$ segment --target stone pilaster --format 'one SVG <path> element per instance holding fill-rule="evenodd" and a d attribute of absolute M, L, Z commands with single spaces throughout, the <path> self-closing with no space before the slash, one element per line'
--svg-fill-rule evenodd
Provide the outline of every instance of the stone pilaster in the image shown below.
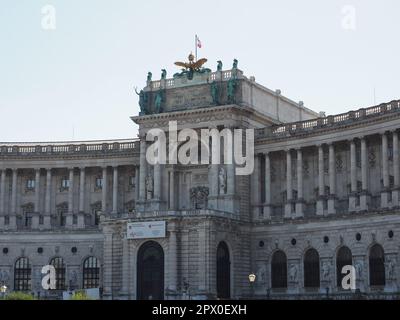
<path fill-rule="evenodd" d="M 400 204 L 400 174 L 399 147 L 399 142 L 398 133 L 397 131 L 393 131 L 393 165 L 394 185 L 394 189 L 392 192 L 392 200 L 393 206 L 399 206 Z"/>
<path fill-rule="evenodd" d="M 287 218 L 292 218 L 292 210 L 293 212 L 292 205 L 293 198 L 292 185 L 292 169 L 291 150 L 289 149 L 287 150 L 286 151 L 286 190 L 287 198 L 285 206 L 285 212 L 284 217 Z"/>
<path fill-rule="evenodd" d="M 32 226 L 31 224 L 32 229 L 38 229 L 39 227 L 39 215 L 41 214 L 40 207 L 40 168 L 36 169 L 35 170 L 35 191 L 34 210 L 34 214 L 32 217 Z"/>
<path fill-rule="evenodd" d="M 177 234 L 176 230 L 172 230 L 169 232 L 168 245 L 168 280 L 167 299 L 173 299 L 173 300 L 177 298 L 177 284 L 178 280 L 177 273 L 178 266 L 177 265 L 177 249 L 178 245 L 177 240 Z"/>
<path fill-rule="evenodd" d="M 144 211 L 144 206 L 146 199 L 146 185 L 147 167 L 146 152 L 147 144 L 145 138 L 145 136 L 141 136 L 140 147 L 140 163 L 139 184 L 139 200 L 137 204 L 137 210 L 140 211 Z"/>
<path fill-rule="evenodd" d="M 361 137 L 361 165 L 362 187 L 362 192 L 360 198 L 360 210 L 363 211 L 367 211 L 370 200 L 370 195 L 368 189 L 368 169 L 367 148 L 367 144 L 366 139 L 365 137 Z"/>
<path fill-rule="evenodd" d="M 79 198 L 79 204 L 78 223 L 78 228 L 84 228 L 85 226 L 85 167 L 81 167 L 80 170 L 80 179 Z"/>
<path fill-rule="evenodd" d="M 107 186 L 107 167 L 105 166 L 103 167 L 102 168 L 102 213 L 106 215 L 107 213 L 107 191 L 108 193 Z"/>
<path fill-rule="evenodd" d="M 16 218 L 17 212 L 17 169 L 15 168 L 13 169 L 12 170 L 12 181 L 11 200 L 11 213 L 9 219 L 9 228 L 14 230 L 17 226 Z"/>
<path fill-rule="evenodd" d="M 46 182 L 45 201 L 45 208 L 44 223 L 43 228 L 47 229 L 51 227 L 51 178 L 52 180 L 51 168 L 46 168 Z"/>
<path fill-rule="evenodd" d="M 258 219 L 260 215 L 261 196 L 260 179 L 260 156 L 256 154 L 255 156 L 254 163 L 254 170 L 252 175 L 251 176 L 251 186 L 252 204 L 253 219 Z"/>
<path fill-rule="evenodd" d="M 348 142 L 350 142 L 350 178 L 351 190 L 349 196 L 349 211 L 352 212 L 356 211 L 356 201 L 357 187 L 357 183 L 356 168 L 357 170 L 356 161 L 356 148 L 354 139 L 352 139 Z"/>
<path fill-rule="evenodd" d="M 72 227 L 73 223 L 74 205 L 74 168 L 69 168 L 69 180 L 68 199 L 68 213 L 66 217 L 66 227 L 68 228 Z"/>
<path fill-rule="evenodd" d="M 383 189 L 381 193 L 381 207 L 386 209 L 389 205 L 388 193 L 389 187 L 389 176 L 388 155 L 388 138 L 386 133 L 382 133 L 382 173 L 383 185 Z"/>
<path fill-rule="evenodd" d="M 328 214 L 335 214 L 336 212 L 336 206 L 335 208 L 336 200 L 336 177 L 335 154 L 335 150 L 334 145 L 332 142 L 329 146 L 329 185 L 330 193 L 328 201 Z"/>
<path fill-rule="evenodd" d="M 323 156 L 324 156 L 323 146 L 321 145 L 317 145 L 318 151 L 318 196 L 317 203 L 316 214 L 320 216 L 324 215 L 324 205 L 325 196 L 324 169 L 324 160 Z"/>
<path fill-rule="evenodd" d="M 118 166 L 114 166 L 116 167 L 113 167 L 113 192 L 112 209 L 112 214 L 117 214 L 118 212 Z"/>
<path fill-rule="evenodd" d="M 265 195 L 264 214 L 264 218 L 268 220 L 272 219 L 271 218 L 271 171 L 270 158 L 270 154 L 266 152 L 265 157 Z"/>
<path fill-rule="evenodd" d="M 302 151 L 300 147 L 298 150 L 297 148 L 297 189 L 298 195 L 296 203 L 296 218 L 300 218 L 304 216 L 304 206 L 303 185 L 303 162 Z"/>
<path fill-rule="evenodd" d="M 6 173 L 6 169 L 2 169 L 1 171 L 0 184 L 0 229 L 3 229 L 4 227 L 5 217 L 5 187 Z"/>

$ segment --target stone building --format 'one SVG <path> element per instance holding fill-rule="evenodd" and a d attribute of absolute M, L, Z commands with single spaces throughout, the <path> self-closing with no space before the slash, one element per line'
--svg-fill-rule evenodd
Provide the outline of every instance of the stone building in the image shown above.
<path fill-rule="evenodd" d="M 104 299 L 133 299 L 292 298 L 353 297 L 355 291 L 344 290 L 342 268 L 347 265 L 354 266 L 357 291 L 367 297 L 394 298 L 398 291 L 400 219 L 397 215 L 400 205 L 400 173 L 399 154 L 400 102 L 396 101 L 327 117 L 283 96 L 279 90 L 271 91 L 244 75 L 235 62 L 232 69 L 223 72 L 221 63 L 216 72 L 202 68 L 190 68 L 168 80 L 164 71 L 160 80 L 154 82 L 150 73 L 145 88 L 139 93 L 141 113 L 131 119 L 139 125 L 139 139 L 61 143 L 1 143 L 0 149 L 0 281 L 10 289 L 32 292 L 43 297 L 58 298 L 63 290 L 99 287 Z M 178 129 L 254 129 L 254 172 L 250 175 L 235 175 L 235 164 L 148 164 L 145 151 L 152 144 L 145 139 L 149 129 L 158 128 L 167 131 L 170 121 L 176 121 Z M 48 291 L 43 290 L 41 268 L 49 263 L 56 267 L 57 289 Z M 251 273 L 257 275 L 254 283 L 248 282 Z"/>

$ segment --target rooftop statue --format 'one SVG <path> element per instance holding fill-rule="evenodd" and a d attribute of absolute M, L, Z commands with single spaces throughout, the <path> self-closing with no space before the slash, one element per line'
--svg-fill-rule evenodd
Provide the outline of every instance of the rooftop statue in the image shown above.
<path fill-rule="evenodd" d="M 209 71 L 211 70 L 207 69 L 201 67 L 207 62 L 207 59 L 203 58 L 196 61 L 194 55 L 191 53 L 188 57 L 189 62 L 175 62 L 175 65 L 179 66 L 184 68 L 181 73 L 178 73 L 173 76 L 175 77 L 179 77 L 185 75 L 187 75 L 188 79 L 191 80 L 193 79 L 193 74 L 196 72 L 204 73 L 203 72 Z"/>
<path fill-rule="evenodd" d="M 238 67 L 238 61 L 239 60 L 235 59 L 234 58 L 233 65 L 232 69 L 237 69 Z"/>
<path fill-rule="evenodd" d="M 164 101 L 164 93 L 162 89 L 159 89 L 157 93 L 155 99 L 154 106 L 155 104 L 155 113 L 161 113 L 162 111 L 162 105 Z"/>
<path fill-rule="evenodd" d="M 151 82 L 152 80 L 152 73 L 150 72 L 148 72 L 147 78 L 147 82 Z"/>
<path fill-rule="evenodd" d="M 135 88 L 135 90 L 136 94 L 140 97 L 139 98 L 140 114 L 146 115 L 148 110 L 147 111 L 147 106 L 148 98 L 147 94 L 142 90 L 139 92 L 138 93 L 137 88 Z"/>
<path fill-rule="evenodd" d="M 218 60 L 217 63 L 217 71 L 222 71 L 223 65 L 222 61 Z"/>
<path fill-rule="evenodd" d="M 161 79 L 164 80 L 165 80 L 167 75 L 167 71 L 164 69 L 162 69 Z"/>

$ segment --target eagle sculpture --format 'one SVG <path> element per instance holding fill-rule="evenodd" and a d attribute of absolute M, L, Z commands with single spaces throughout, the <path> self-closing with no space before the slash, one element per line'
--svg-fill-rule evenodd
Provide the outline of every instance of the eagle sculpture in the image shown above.
<path fill-rule="evenodd" d="M 175 65 L 185 68 L 187 70 L 196 71 L 200 71 L 201 67 L 207 62 L 207 59 L 203 58 L 196 61 L 194 61 L 195 58 L 193 54 L 191 53 L 188 58 L 189 60 L 190 61 L 186 63 L 184 62 L 175 62 Z"/>

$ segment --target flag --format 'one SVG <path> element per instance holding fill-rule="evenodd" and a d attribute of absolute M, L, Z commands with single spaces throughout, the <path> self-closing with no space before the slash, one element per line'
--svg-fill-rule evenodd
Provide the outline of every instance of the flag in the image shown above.
<path fill-rule="evenodd" d="M 196 36 L 196 40 L 197 46 L 198 48 L 202 48 L 202 44 L 199 38 Z"/>

